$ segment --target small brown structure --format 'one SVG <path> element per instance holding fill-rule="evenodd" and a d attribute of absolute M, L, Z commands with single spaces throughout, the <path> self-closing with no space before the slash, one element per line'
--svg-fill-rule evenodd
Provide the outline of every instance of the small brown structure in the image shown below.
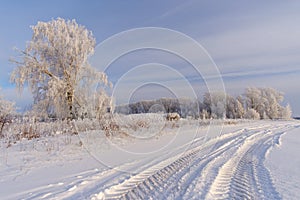
<path fill-rule="evenodd" d="M 179 114 L 175 112 L 176 113 L 168 113 L 166 117 L 167 120 L 170 121 L 176 121 L 180 119 L 180 115 Z"/>

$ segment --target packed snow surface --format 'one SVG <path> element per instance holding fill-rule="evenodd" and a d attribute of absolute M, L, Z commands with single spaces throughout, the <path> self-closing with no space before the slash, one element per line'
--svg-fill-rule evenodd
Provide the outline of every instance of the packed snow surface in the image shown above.
<path fill-rule="evenodd" d="M 100 131 L 91 131 L 83 132 L 78 135 L 64 135 L 20 141 L 7 148 L 2 142 L 0 156 L 0 199 L 300 199 L 300 159 L 298 153 L 300 149 L 300 123 L 296 121 L 264 121 L 244 122 L 235 124 L 203 126 L 198 127 L 194 123 L 186 121 L 177 128 L 175 121 L 172 127 L 162 129 L 154 135 L 152 128 L 149 138 L 144 132 L 148 129 L 143 129 L 143 137 L 139 138 L 127 136 L 112 138 L 107 137 Z M 208 135 L 215 131 L 216 135 Z"/>

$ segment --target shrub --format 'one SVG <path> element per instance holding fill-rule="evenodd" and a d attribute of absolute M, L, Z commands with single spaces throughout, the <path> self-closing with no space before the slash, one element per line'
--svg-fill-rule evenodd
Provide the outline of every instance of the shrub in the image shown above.
<path fill-rule="evenodd" d="M 259 114 L 256 110 L 253 109 L 249 109 L 245 114 L 245 118 L 247 119 L 251 119 L 256 120 L 260 119 L 260 115 Z"/>

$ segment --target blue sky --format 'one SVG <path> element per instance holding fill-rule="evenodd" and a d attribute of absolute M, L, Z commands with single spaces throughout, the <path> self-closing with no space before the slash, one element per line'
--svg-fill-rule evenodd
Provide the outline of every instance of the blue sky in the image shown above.
<path fill-rule="evenodd" d="M 8 99 L 16 101 L 19 107 L 23 107 L 30 102 L 30 95 L 28 91 L 21 96 L 17 95 L 13 85 L 9 84 L 9 75 L 15 66 L 8 61 L 11 56 L 18 56 L 12 47 L 24 49 L 27 41 L 29 41 L 32 33 L 30 27 L 40 21 L 47 21 L 59 17 L 75 20 L 92 31 L 98 43 L 119 32 L 134 28 L 145 27 L 163 27 L 179 31 L 191 37 L 197 41 L 205 48 L 217 65 L 223 77 L 226 90 L 232 94 L 240 94 L 247 86 L 273 87 L 285 93 L 286 99 L 284 103 L 290 102 L 295 115 L 300 115 L 300 95 L 299 91 L 300 65 L 300 11 L 300 1 L 234 1 L 230 0 L 224 1 L 209 0 L 205 1 L 188 0 L 184 1 L 174 0 L 162 1 L 69 1 L 20 1 L 0 1 L 0 22 L 1 26 L 0 43 L 0 82 L 1 92 Z M 113 64 L 108 74 L 113 81 L 117 80 L 121 74 L 132 66 L 146 62 L 159 62 L 173 66 L 183 73 L 187 73 L 184 62 L 164 53 L 160 54 L 156 51 L 148 51 L 130 55 Z M 196 85 L 202 83 L 193 81 L 193 75 L 189 76 L 191 82 Z"/>

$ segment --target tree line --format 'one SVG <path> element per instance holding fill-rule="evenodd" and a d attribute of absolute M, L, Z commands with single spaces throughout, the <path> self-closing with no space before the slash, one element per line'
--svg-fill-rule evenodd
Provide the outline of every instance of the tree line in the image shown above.
<path fill-rule="evenodd" d="M 291 118 L 292 111 L 290 105 L 282 106 L 281 104 L 284 98 L 282 93 L 272 88 L 258 88 L 252 87 L 246 89 L 245 93 L 236 97 L 230 95 L 223 92 L 204 93 L 203 100 L 195 100 L 180 98 L 182 99 L 161 98 L 161 99 L 146 101 L 142 101 L 125 105 L 116 106 L 115 111 L 116 113 L 127 114 L 150 113 L 168 113 L 175 112 L 184 118 L 189 117 L 197 119 L 199 118 L 204 119 L 222 119 L 226 118 L 231 119 L 240 119 L 244 118 L 249 119 L 287 119 Z"/>

